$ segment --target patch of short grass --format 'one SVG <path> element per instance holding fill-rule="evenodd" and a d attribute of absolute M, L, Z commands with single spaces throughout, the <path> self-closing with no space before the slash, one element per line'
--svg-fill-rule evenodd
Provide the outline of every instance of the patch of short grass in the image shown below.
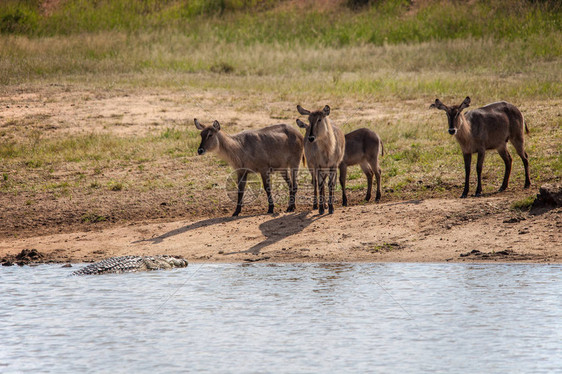
<path fill-rule="evenodd" d="M 89 212 L 82 215 L 81 220 L 82 223 L 95 223 L 107 221 L 108 217 L 104 215 L 99 214 L 95 212 Z"/>
<path fill-rule="evenodd" d="M 532 195 L 520 200 L 514 201 L 511 205 L 511 209 L 515 210 L 524 211 L 529 211 L 531 208 L 533 204 L 536 199 L 536 195 Z"/>

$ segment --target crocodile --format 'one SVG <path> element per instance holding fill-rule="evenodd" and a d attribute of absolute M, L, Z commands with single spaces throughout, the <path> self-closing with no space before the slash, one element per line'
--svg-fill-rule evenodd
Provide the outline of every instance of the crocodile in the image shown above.
<path fill-rule="evenodd" d="M 152 256 L 129 256 L 111 257 L 95 263 L 88 265 L 83 268 L 73 272 L 71 275 L 93 275 L 115 273 L 135 272 L 157 270 L 164 269 L 179 268 L 188 266 L 188 261 L 181 257 L 177 256 L 160 255 Z"/>

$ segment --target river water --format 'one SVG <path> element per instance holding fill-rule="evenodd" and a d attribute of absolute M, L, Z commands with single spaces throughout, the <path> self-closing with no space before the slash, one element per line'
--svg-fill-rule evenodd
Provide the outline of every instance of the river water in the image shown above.
<path fill-rule="evenodd" d="M 562 265 L 494 264 L 371 264 L 359 263 L 327 264 L 253 264 L 194 264 L 185 269 L 166 271 L 75 277 L 67 276 L 79 267 L 63 268 L 59 265 L 0 268 L 0 373 L 41 372 L 66 373 L 86 372 L 307 373 L 361 373 L 365 372 L 432 373 L 541 373 L 562 372 Z"/>

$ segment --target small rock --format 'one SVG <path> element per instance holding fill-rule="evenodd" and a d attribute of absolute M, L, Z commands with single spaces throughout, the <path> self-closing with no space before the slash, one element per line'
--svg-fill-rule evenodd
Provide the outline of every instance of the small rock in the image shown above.
<path fill-rule="evenodd" d="M 555 183 L 551 184 L 547 184 L 540 187 L 539 192 L 531 208 L 531 213 L 540 213 L 540 210 L 543 209 L 554 208 L 562 206 L 562 183 Z"/>
<path fill-rule="evenodd" d="M 526 219 L 523 217 L 511 217 L 513 218 L 506 219 L 502 222 L 505 223 L 516 223 Z"/>
<path fill-rule="evenodd" d="M 460 257 L 467 257 L 471 255 L 475 255 L 477 256 L 482 255 L 482 252 L 478 250 L 472 250 L 472 251 L 462 254 L 460 254 Z"/>

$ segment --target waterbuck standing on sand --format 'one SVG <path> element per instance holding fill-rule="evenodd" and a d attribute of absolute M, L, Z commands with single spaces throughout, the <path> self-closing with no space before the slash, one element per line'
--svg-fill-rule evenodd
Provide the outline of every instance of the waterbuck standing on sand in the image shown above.
<path fill-rule="evenodd" d="M 523 116 L 517 107 L 507 102 L 497 102 L 463 113 L 461 112 L 470 105 L 471 99 L 467 96 L 460 105 L 450 107 L 445 105 L 438 99 L 429 107 L 443 110 L 447 113 L 450 134 L 455 136 L 459 143 L 464 156 L 465 172 L 465 185 L 461 198 L 467 197 L 469 189 L 469 180 L 472 154 L 477 152 L 477 188 L 474 196 L 480 196 L 482 191 L 481 180 L 482 169 L 486 150 L 496 149 L 505 163 L 505 172 L 503 182 L 499 191 L 507 189 L 511 170 L 512 158 L 507 148 L 507 142 L 510 141 L 521 158 L 525 169 L 525 189 L 530 186 L 528 155 L 524 149 L 524 132 L 529 133 L 528 129 L 524 121 Z"/>
<path fill-rule="evenodd" d="M 381 171 L 378 160 L 379 150 L 384 157 L 384 149 L 383 144 L 378 135 L 374 132 L 366 128 L 360 128 L 345 135 L 345 152 L 343 160 L 339 165 L 340 177 L 339 177 L 342 190 L 342 205 L 347 207 L 347 200 L 345 186 L 346 181 L 347 167 L 353 165 L 360 164 L 361 168 L 367 177 L 368 186 L 365 200 L 369 201 L 371 197 L 373 178 L 373 174 L 376 178 L 377 186 L 375 201 L 379 201 L 381 196 Z"/>
<path fill-rule="evenodd" d="M 247 130 L 234 135 L 227 134 L 222 131 L 219 122 L 215 120 L 211 126 L 204 126 L 198 120 L 194 119 L 195 125 L 201 132 L 201 143 L 198 149 L 198 154 L 202 155 L 207 151 L 214 151 L 236 171 L 238 190 L 236 209 L 232 216 L 237 216 L 241 211 L 243 197 L 247 179 L 248 173 L 253 172 L 260 174 L 268 200 L 268 213 L 274 213 L 274 202 L 271 194 L 270 175 L 272 171 L 280 171 L 289 187 L 289 201 L 287 211 L 291 212 L 295 210 L 295 197 L 297 190 L 297 176 L 300 162 L 303 156 L 303 137 L 298 130 L 285 124 L 272 125 L 258 130 Z"/>
<path fill-rule="evenodd" d="M 306 158 L 312 178 L 312 183 L 314 187 L 313 209 L 319 208 L 319 214 L 323 214 L 325 210 L 325 180 L 328 175 L 329 196 L 328 203 L 329 214 L 332 214 L 334 210 L 333 205 L 333 194 L 336 181 L 337 169 L 344 157 L 345 143 L 345 138 L 342 131 L 337 127 L 330 124 L 328 117 L 331 108 L 327 105 L 320 111 L 311 112 L 297 105 L 298 112 L 302 115 L 308 115 L 309 126 L 297 118 L 298 126 L 306 129 L 304 148 Z M 317 200 L 318 186 L 320 190 L 320 197 L 319 206 Z"/>

